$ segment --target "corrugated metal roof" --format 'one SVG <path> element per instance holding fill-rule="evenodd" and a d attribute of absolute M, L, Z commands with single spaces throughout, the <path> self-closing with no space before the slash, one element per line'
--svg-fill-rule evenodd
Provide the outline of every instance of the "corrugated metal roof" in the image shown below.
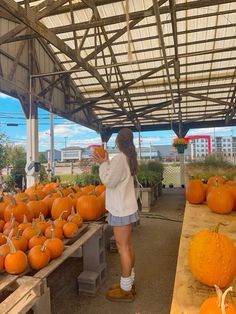
<path fill-rule="evenodd" d="M 236 2 L 231 0 L 191 0 L 159 0 L 132 0 L 126 1 L 112 0 L 77 1 L 73 0 L 71 6 L 69 1 L 49 13 L 39 21 L 43 24 L 79 55 L 85 62 L 89 63 L 97 74 L 93 76 L 83 63 L 78 72 L 71 75 L 74 84 L 79 90 L 84 102 L 83 108 L 91 108 L 94 114 L 93 118 L 100 128 L 109 130 L 118 128 L 122 126 L 134 126 L 149 129 L 152 125 L 158 127 L 181 123 L 187 127 L 196 122 L 218 121 L 222 124 L 234 120 L 236 81 L 235 75 L 236 41 Z M 74 59 L 48 42 L 53 52 L 66 70 L 71 70 L 78 66 Z M 127 23 L 126 8 L 127 1 L 129 4 L 129 22 L 132 56 L 132 61 L 128 57 L 128 36 L 126 30 Z M 32 8 L 44 2 L 35 0 L 29 1 Z M 74 108 L 80 111 L 81 101 L 73 101 Z M 21 0 L 14 0 L 23 7 L 25 3 Z M 162 33 L 158 29 L 158 22 L 160 18 Z M 171 61 L 168 72 L 165 64 Z"/>

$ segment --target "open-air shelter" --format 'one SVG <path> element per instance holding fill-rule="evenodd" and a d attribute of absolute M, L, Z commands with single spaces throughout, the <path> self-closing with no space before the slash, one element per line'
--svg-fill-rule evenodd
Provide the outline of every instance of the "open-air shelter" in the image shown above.
<path fill-rule="evenodd" d="M 179 136 L 184 137 L 190 128 L 215 127 L 236 124 L 235 111 L 236 82 L 235 78 L 236 40 L 235 32 L 236 20 L 236 4 L 234 0 L 125 0 L 0 0 L 0 91 L 19 99 L 27 120 L 27 160 L 37 161 L 38 145 L 37 108 L 39 107 L 99 132 L 103 142 L 107 142 L 112 134 L 125 126 L 135 131 L 172 130 Z"/>

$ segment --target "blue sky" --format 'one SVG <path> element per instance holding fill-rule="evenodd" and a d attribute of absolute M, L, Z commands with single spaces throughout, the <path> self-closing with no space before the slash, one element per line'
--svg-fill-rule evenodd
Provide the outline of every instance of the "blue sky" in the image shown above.
<path fill-rule="evenodd" d="M 4 133 L 7 137 L 9 142 L 26 146 L 26 121 L 20 104 L 18 100 L 0 93 L 0 133 Z M 91 144 L 100 144 L 101 142 L 99 134 L 87 128 L 56 116 L 54 117 L 55 149 L 60 149 L 65 147 L 65 136 L 66 138 L 66 146 L 81 146 L 85 147 Z M 158 144 L 171 144 L 173 137 L 177 137 L 173 131 L 156 131 L 154 132 L 144 132 L 141 134 L 142 146 L 148 146 Z M 42 151 L 49 149 L 49 113 L 39 108 L 39 150 Z M 229 136 L 236 134 L 236 127 L 225 127 L 223 128 L 212 128 L 189 130 L 188 135 L 213 135 Z M 114 144 L 115 135 L 113 135 L 107 145 L 113 146 Z M 5 125 L 8 123 L 18 123 L 16 127 Z M 138 134 L 135 132 L 135 142 L 138 146 Z"/>

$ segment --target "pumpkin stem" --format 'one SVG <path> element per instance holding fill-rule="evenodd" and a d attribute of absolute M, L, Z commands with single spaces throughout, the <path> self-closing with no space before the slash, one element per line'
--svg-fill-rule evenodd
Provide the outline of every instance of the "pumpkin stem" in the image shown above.
<path fill-rule="evenodd" d="M 16 207 L 17 203 L 14 197 L 12 196 L 10 196 L 10 200 L 11 200 L 13 206 Z"/>
<path fill-rule="evenodd" d="M 42 244 L 40 250 L 41 252 L 45 252 L 46 248 L 45 244 Z"/>
<path fill-rule="evenodd" d="M 72 206 L 71 215 L 75 215 L 76 213 L 75 212 L 75 208 L 76 207 Z"/>
<path fill-rule="evenodd" d="M 24 215 L 23 218 L 23 222 L 24 224 L 28 223 L 28 220 L 26 215 Z"/>
<path fill-rule="evenodd" d="M 63 220 L 64 218 L 63 219 L 64 213 L 68 212 L 67 211 L 63 211 L 58 218 L 59 220 Z"/>
<path fill-rule="evenodd" d="M 226 226 L 229 224 L 227 223 L 223 223 L 221 222 L 219 223 L 214 227 L 213 232 L 218 233 L 219 231 L 220 226 L 223 225 L 221 226 Z"/>
<path fill-rule="evenodd" d="M 11 254 L 15 254 L 16 253 L 16 249 L 13 243 L 10 239 L 11 238 L 7 237 L 7 245 L 9 245 L 10 251 Z"/>
<path fill-rule="evenodd" d="M 16 234 L 14 238 L 18 240 L 20 239 L 20 230 L 17 228 Z M 14 229 L 13 228 L 13 230 L 14 230 Z"/>
<path fill-rule="evenodd" d="M 222 314 L 226 314 L 225 305 L 225 299 L 227 295 L 227 294 L 229 291 L 233 291 L 233 287 L 232 286 L 230 287 L 224 291 L 224 292 L 222 296 L 221 303 L 221 310 Z"/>
<path fill-rule="evenodd" d="M 219 309 L 221 305 L 222 295 L 223 294 L 220 288 L 216 285 L 214 285 L 216 291 L 218 302 L 218 303 Z"/>
<path fill-rule="evenodd" d="M 40 223 L 45 222 L 45 218 L 43 214 L 40 212 L 39 217 L 39 222 L 42 222 Z"/>

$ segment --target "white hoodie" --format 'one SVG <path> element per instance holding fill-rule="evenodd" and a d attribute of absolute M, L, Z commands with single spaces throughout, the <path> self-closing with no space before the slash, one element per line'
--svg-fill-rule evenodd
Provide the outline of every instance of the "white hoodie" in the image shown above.
<path fill-rule="evenodd" d="M 122 217 L 130 215 L 134 213 L 138 210 L 138 205 L 136 199 L 134 187 L 134 183 L 133 176 L 131 176 L 130 169 L 127 161 L 127 157 L 121 152 L 110 161 L 104 162 L 100 165 L 99 171 L 99 175 L 102 182 L 106 187 L 106 208 L 111 214 L 115 216 Z"/>

